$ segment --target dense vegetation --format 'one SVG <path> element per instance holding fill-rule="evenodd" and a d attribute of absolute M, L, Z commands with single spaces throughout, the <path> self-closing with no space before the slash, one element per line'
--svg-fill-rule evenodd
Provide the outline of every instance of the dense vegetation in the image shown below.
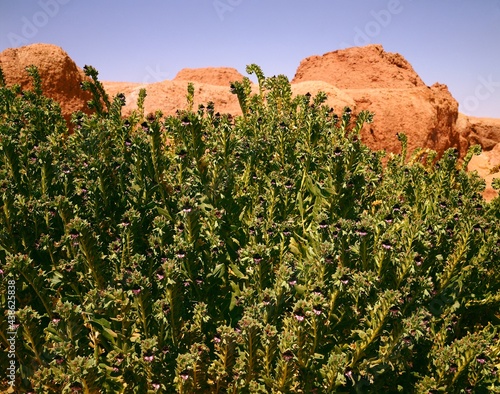
<path fill-rule="evenodd" d="M 255 64 L 246 70 L 257 76 L 260 91 L 252 93 L 248 79 L 231 84 L 244 114 L 235 118 L 217 113 L 212 103 L 193 109 L 193 86 L 188 84 L 187 109 L 166 118 L 160 113 L 144 115 L 145 91 L 141 91 L 135 113 L 122 117 L 123 95 L 108 99 L 92 67 L 84 68 L 89 78 L 82 87 L 93 93 L 92 114 L 74 113 L 71 133 L 56 103 L 44 97 L 36 68 L 28 68 L 34 82 L 33 91 L 22 91 L 18 86 L 6 87 L 0 74 L 0 230 L 1 304 L 6 305 L 8 279 L 16 284 L 16 390 L 43 393 L 147 393 L 381 393 L 500 393 L 498 332 L 500 325 L 500 198 L 488 204 L 480 196 L 485 182 L 465 169 L 477 146 L 461 162 L 452 148 L 440 158 L 428 150 L 406 153 L 406 137 L 401 134 L 402 153 L 384 158 L 384 153 L 370 151 L 359 139 L 360 128 L 373 117 L 365 111 L 354 116 L 348 108 L 338 115 L 325 105 L 325 94 L 292 97 L 290 85 L 285 76 L 266 78 Z M 9 348 L 7 312 L 0 316 L 1 351 Z M 7 369 L 7 357 L 0 357 L 1 373 Z M 8 380 L 1 381 L 0 389 L 8 390 Z"/>

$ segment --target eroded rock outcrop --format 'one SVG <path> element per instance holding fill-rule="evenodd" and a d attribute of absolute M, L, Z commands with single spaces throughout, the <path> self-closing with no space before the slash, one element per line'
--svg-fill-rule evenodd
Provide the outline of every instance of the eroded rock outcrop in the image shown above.
<path fill-rule="evenodd" d="M 43 91 L 45 95 L 55 100 L 60 104 L 64 116 L 68 121 L 72 113 L 76 111 L 88 111 L 87 101 L 92 97 L 86 92 L 82 91 L 80 84 L 84 80 L 85 76 L 82 69 L 80 69 L 64 50 L 57 46 L 49 44 L 34 44 L 23 47 L 7 49 L 0 53 L 0 68 L 2 69 L 7 87 L 18 83 L 23 90 L 32 88 L 32 79 L 26 71 L 26 67 L 33 65 L 37 67 L 41 77 Z"/>
<path fill-rule="evenodd" d="M 178 72 L 173 81 L 186 81 L 195 82 L 218 86 L 228 87 L 231 82 L 243 80 L 244 76 L 235 69 L 226 67 L 208 67 L 204 68 L 185 68 Z"/>
<path fill-rule="evenodd" d="M 292 81 L 293 94 L 316 94 L 319 90 L 328 94 L 327 105 L 332 107 L 340 114 L 345 106 L 357 113 L 364 109 L 375 113 L 373 124 L 365 125 L 361 133 L 363 141 L 373 149 L 398 153 L 401 147 L 396 134 L 402 132 L 408 135 L 408 147 L 410 152 L 418 147 L 429 148 L 441 153 L 451 147 L 458 148 L 463 157 L 470 145 L 481 144 L 483 153 L 471 161 L 469 168 L 478 171 L 490 184 L 493 177 L 499 176 L 498 167 L 500 160 L 500 119 L 473 118 L 459 113 L 458 104 L 445 85 L 437 83 L 427 87 L 409 62 L 399 54 L 386 52 L 381 45 L 369 45 L 330 52 L 320 56 L 312 56 L 302 60 Z M 123 92 L 126 97 L 125 116 L 137 108 L 137 99 L 141 88 L 146 88 L 145 113 L 161 110 L 165 115 L 172 115 L 178 110 L 187 108 L 186 96 L 188 83 L 192 82 L 195 88 L 194 107 L 213 101 L 217 112 L 239 115 L 241 111 L 236 95 L 230 92 L 230 82 L 243 80 L 243 75 L 234 68 L 220 67 L 208 67 L 196 69 L 182 69 L 174 79 L 148 84 L 121 82 L 102 82 L 110 97 Z M 41 75 L 44 93 L 59 102 L 64 116 L 68 120 L 74 111 L 88 111 L 87 102 L 91 96 L 82 91 L 80 85 L 86 76 L 62 48 L 48 44 L 34 44 L 16 49 L 8 49 L 0 53 L 0 63 L 7 85 L 20 84 L 23 89 L 31 88 L 32 81 L 25 69 L 31 65 L 37 66 Z M 489 185 L 484 197 L 491 198 L 496 194 Z"/>
<path fill-rule="evenodd" d="M 214 102 L 215 110 L 222 113 L 229 113 L 233 115 L 241 115 L 241 110 L 236 96 L 230 92 L 229 85 L 221 86 L 183 80 L 164 81 L 148 84 L 138 84 L 115 82 L 102 82 L 109 96 L 113 96 L 119 93 L 125 94 L 126 104 L 123 110 L 123 114 L 127 115 L 137 108 L 137 101 L 139 93 L 142 88 L 146 89 L 147 94 L 145 99 L 144 106 L 145 113 L 153 113 L 157 110 L 161 110 L 164 115 L 174 115 L 176 111 L 186 109 L 188 104 L 186 99 L 188 82 L 192 82 L 195 88 L 194 95 L 194 110 L 201 104 L 205 105 L 210 101 Z"/>
<path fill-rule="evenodd" d="M 373 123 L 364 127 L 362 131 L 362 139 L 372 148 L 378 150 L 383 149 L 395 153 L 400 151 L 400 144 L 397 138 L 397 133 L 402 132 L 408 134 L 408 149 L 411 151 L 418 147 L 430 148 L 441 154 L 451 146 L 457 147 L 462 153 L 467 149 L 454 126 L 458 117 L 458 103 L 452 96 L 445 85 L 435 83 L 432 87 L 427 87 L 412 67 L 400 54 L 386 53 L 381 45 L 371 45 L 330 52 L 322 56 L 313 56 L 305 59 L 301 62 L 292 83 L 317 80 L 329 83 L 342 90 L 355 101 L 355 111 L 368 110 L 375 114 Z"/>
<path fill-rule="evenodd" d="M 292 83 L 315 80 L 325 81 L 341 89 L 379 89 L 383 88 L 400 89 L 419 87 L 425 87 L 425 85 L 413 68 L 400 54 L 385 52 L 381 45 L 369 45 L 364 47 L 356 47 L 330 52 L 320 56 L 314 56 L 308 57 L 301 61 Z"/>

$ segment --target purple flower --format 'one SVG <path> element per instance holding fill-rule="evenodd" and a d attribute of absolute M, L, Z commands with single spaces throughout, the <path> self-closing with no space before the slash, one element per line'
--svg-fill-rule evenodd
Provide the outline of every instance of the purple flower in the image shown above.
<path fill-rule="evenodd" d="M 152 351 L 149 351 L 145 353 L 143 359 L 147 362 L 152 362 L 154 359 L 154 355 Z"/>
<path fill-rule="evenodd" d="M 476 359 L 476 361 L 480 364 L 484 364 L 486 361 L 486 356 L 483 354 L 479 355 Z"/>
<path fill-rule="evenodd" d="M 305 316 L 304 312 L 302 308 L 300 308 L 295 311 L 294 312 L 294 316 L 296 320 L 300 322 L 304 321 L 305 317 Z"/>
<path fill-rule="evenodd" d="M 395 306 L 393 306 L 390 308 L 390 312 L 393 317 L 398 315 L 400 310 L 399 307 Z"/>
<path fill-rule="evenodd" d="M 322 309 L 321 305 L 315 305 L 313 308 L 314 315 L 315 313 L 317 316 L 321 315 L 322 311 Z"/>
<path fill-rule="evenodd" d="M 164 269 L 160 267 L 156 272 L 156 273 L 158 280 L 163 280 L 165 276 L 165 274 Z"/>
<path fill-rule="evenodd" d="M 81 383 L 79 382 L 75 382 L 70 385 L 71 392 L 81 392 L 83 389 L 83 387 Z"/>
<path fill-rule="evenodd" d="M 176 257 L 180 259 L 181 259 L 185 258 L 186 254 L 187 253 L 183 250 L 179 250 L 178 252 L 177 250 Z"/>
<path fill-rule="evenodd" d="M 137 296 L 138 295 L 141 293 L 142 289 L 138 286 L 137 286 L 132 289 L 132 293 Z"/>
<path fill-rule="evenodd" d="M 322 229 L 326 229 L 328 226 L 328 222 L 326 220 L 322 220 L 319 224 L 319 228 Z"/>
<path fill-rule="evenodd" d="M 285 351 L 282 355 L 282 356 L 285 361 L 289 361 L 293 359 L 294 355 L 292 351 L 289 350 Z"/>
<path fill-rule="evenodd" d="M 58 313 L 54 313 L 52 317 L 51 322 L 55 325 L 56 325 L 61 321 L 61 317 Z"/>
<path fill-rule="evenodd" d="M 260 263 L 262 260 L 262 259 L 261 255 L 257 253 L 258 254 L 254 254 L 253 257 L 253 259 L 256 264 Z"/>
<path fill-rule="evenodd" d="M 361 228 L 356 231 L 359 236 L 363 237 L 367 235 L 368 233 L 366 229 L 365 228 Z"/>
<path fill-rule="evenodd" d="M 161 387 L 160 383 L 155 381 L 156 382 L 152 382 L 152 388 L 156 391 L 160 389 Z"/>
<path fill-rule="evenodd" d="M 189 380 L 189 371 L 187 370 L 183 370 L 180 374 L 181 380 L 182 378 L 185 382 L 188 378 Z"/>
<path fill-rule="evenodd" d="M 387 250 L 393 249 L 392 248 L 392 244 L 387 240 L 386 240 L 382 242 L 382 247 Z"/>
<path fill-rule="evenodd" d="M 70 232 L 70 237 L 73 239 L 77 239 L 79 237 L 79 233 L 76 229 L 72 229 Z"/>

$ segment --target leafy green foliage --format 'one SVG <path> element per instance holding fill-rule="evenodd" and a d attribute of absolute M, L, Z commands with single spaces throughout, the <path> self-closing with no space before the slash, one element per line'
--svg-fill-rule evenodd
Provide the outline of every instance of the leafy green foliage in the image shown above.
<path fill-rule="evenodd" d="M 188 85 L 187 110 L 165 118 L 160 112 L 144 116 L 145 91 L 141 91 L 138 109 L 130 117 L 122 117 L 123 94 L 109 100 L 92 67 L 84 68 L 90 79 L 83 87 L 92 93 L 93 115 L 73 114 L 74 133 L 68 131 L 58 105 L 43 96 L 37 69 L 30 69 L 35 88 L 32 93 L 0 84 L 0 264 L 5 278 L 15 278 L 18 330 L 16 353 L 18 387 L 37 392 L 177 392 L 181 393 L 394 392 L 499 392 L 500 214 L 498 198 L 488 205 L 480 196 L 485 182 L 460 166 L 455 150 L 449 150 L 437 161 L 434 152 L 417 151 L 407 158 L 405 135 L 400 135 L 402 153 L 383 160 L 384 152 L 372 152 L 359 139 L 360 129 L 373 118 L 367 111 L 354 115 L 348 107 L 339 116 L 325 105 L 326 94 L 293 96 L 286 76 L 266 78 L 258 65 L 247 68 L 259 78 L 259 93 L 252 94 L 248 79 L 231 84 L 244 114 L 236 118 L 216 113 L 212 102 L 193 111 L 194 86 Z M 2 347 L 8 347 L 6 315 L 0 317 Z M 6 304 L 5 285 L 0 290 L 1 303 Z M 6 358 L 0 358 L 0 368 L 6 370 Z M 473 147 L 466 161 L 479 150 Z"/>

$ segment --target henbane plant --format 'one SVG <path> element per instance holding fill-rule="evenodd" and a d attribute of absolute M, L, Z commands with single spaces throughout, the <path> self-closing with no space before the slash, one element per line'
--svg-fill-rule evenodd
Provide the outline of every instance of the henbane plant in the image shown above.
<path fill-rule="evenodd" d="M 84 68 L 90 79 L 84 87 L 92 93 L 92 114 L 75 113 L 70 133 L 56 103 L 44 97 L 36 68 L 29 69 L 35 88 L 32 93 L 0 83 L 0 267 L 3 277 L 16 282 L 16 388 L 24 392 L 217 393 L 344 393 L 371 392 L 438 393 L 499 392 L 500 219 L 499 198 L 487 204 L 480 195 L 485 183 L 476 175 L 465 172 L 466 162 L 481 149 L 472 147 L 462 163 L 452 148 L 439 158 L 432 151 L 407 152 L 406 137 L 401 133 L 402 152 L 383 158 L 385 152 L 372 152 L 360 139 L 364 124 L 373 120 L 369 112 L 354 113 L 348 107 L 337 113 L 326 105 L 326 94 L 293 96 L 286 76 L 266 78 L 259 67 L 251 64 L 246 71 L 257 76 L 260 89 L 254 94 L 248 79 L 232 84 L 244 115 L 236 117 L 218 113 L 212 102 L 194 109 L 194 86 L 188 85 L 187 108 L 172 116 L 144 113 L 145 90 L 141 92 L 137 110 L 123 117 L 124 95 L 108 98 L 92 67 Z M 0 343 L 7 350 L 7 318 L 0 314 Z M 5 306 L 7 286 L 0 287 L 0 300 Z M 0 356 L 0 368 L 6 369 L 6 358 Z M 7 390 L 7 380 L 1 380 L 0 389 Z"/>

